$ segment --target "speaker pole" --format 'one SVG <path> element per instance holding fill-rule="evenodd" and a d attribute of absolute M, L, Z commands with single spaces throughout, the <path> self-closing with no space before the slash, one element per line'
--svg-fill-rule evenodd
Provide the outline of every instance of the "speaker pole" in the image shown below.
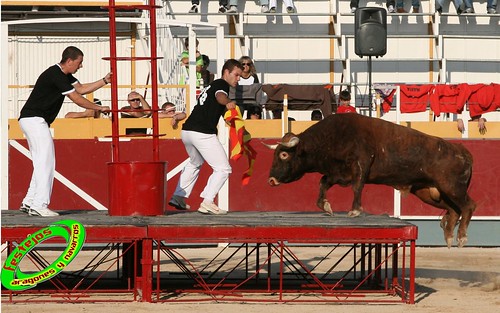
<path fill-rule="evenodd" d="M 372 117 L 372 56 L 369 56 L 368 64 L 368 68 L 369 82 L 368 80 L 369 86 L 369 97 L 368 101 L 369 105 L 369 116 Z"/>

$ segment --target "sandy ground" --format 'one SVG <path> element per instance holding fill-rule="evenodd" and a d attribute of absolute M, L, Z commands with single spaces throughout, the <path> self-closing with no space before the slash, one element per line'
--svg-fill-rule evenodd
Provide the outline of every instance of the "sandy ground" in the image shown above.
<path fill-rule="evenodd" d="M 497 312 L 500 307 L 500 248 L 465 248 L 461 249 L 431 248 L 422 248 L 418 247 L 417 252 L 416 304 L 412 305 L 404 304 L 338 304 L 334 303 L 322 304 L 288 304 L 278 303 L 264 304 L 231 302 L 227 303 L 206 302 L 198 303 L 160 303 L 156 304 L 136 302 L 128 303 L 42 304 L 8 304 L 5 296 L 2 297 L 1 312 L 14 312 L 18 313 L 31 312 L 35 313 L 52 312 L 97 312 L 116 313 L 125 311 L 136 312 L 198 312 L 209 313 L 258 312 L 289 313 L 316 312 L 330 309 L 336 313 L 349 312 L 382 312 L 386 313 L 413 312 L 453 313 L 468 312 Z"/>

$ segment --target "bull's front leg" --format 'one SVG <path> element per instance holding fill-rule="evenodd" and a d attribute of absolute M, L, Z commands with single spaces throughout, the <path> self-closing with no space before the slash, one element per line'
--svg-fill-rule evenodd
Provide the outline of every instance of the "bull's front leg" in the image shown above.
<path fill-rule="evenodd" d="M 329 202 L 325 197 L 327 190 L 328 190 L 332 187 L 334 183 L 333 183 L 329 180 L 328 176 L 324 175 L 320 180 L 320 184 L 319 195 L 316 203 L 318 207 L 326 212 L 333 217 L 333 213 Z"/>
<path fill-rule="evenodd" d="M 348 217 L 356 217 L 360 215 L 363 211 L 361 204 L 361 199 L 362 191 L 364 187 L 365 179 L 366 174 L 367 176 L 367 169 L 363 168 L 360 162 L 356 162 L 353 169 L 353 173 L 352 177 L 353 177 L 351 186 L 354 194 L 353 201 L 351 209 L 348 213 Z"/>

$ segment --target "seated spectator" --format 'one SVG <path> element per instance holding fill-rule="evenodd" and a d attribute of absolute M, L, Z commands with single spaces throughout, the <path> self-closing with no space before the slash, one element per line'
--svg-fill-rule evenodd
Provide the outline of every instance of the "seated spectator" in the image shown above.
<path fill-rule="evenodd" d="M 497 0 L 487 0 L 487 13 L 490 14 L 496 14 L 498 13 L 496 9 L 497 7 Z"/>
<path fill-rule="evenodd" d="M 81 112 L 70 112 L 66 113 L 65 118 L 88 118 L 86 117 L 100 118 L 102 112 L 90 109 L 85 109 L 85 111 Z M 98 105 L 102 107 L 102 104 L 100 100 L 94 97 L 93 102 Z M 104 113 L 102 114 L 108 115 L 108 113 Z"/>
<path fill-rule="evenodd" d="M 404 0 L 398 0 L 396 3 L 396 9 L 397 13 L 407 13 L 405 9 L 404 8 Z M 420 9 L 420 0 L 411 0 L 412 8 L 413 6 L 412 13 L 419 13 Z"/>
<path fill-rule="evenodd" d="M 202 55 L 203 62 L 203 66 L 200 73 L 204 83 L 204 86 L 207 86 L 214 81 L 215 77 L 215 75 L 208 70 L 208 67 L 210 63 L 210 60 L 208 56 L 206 55 Z"/>
<path fill-rule="evenodd" d="M 144 97 L 135 91 L 133 91 L 128 94 L 127 100 L 129 105 L 121 108 L 122 112 L 121 113 L 121 118 L 138 118 L 149 117 L 151 113 L 151 108 L 147 101 L 144 98 Z"/>
<path fill-rule="evenodd" d="M 189 13 L 199 13 L 199 8 L 200 0 L 191 0 L 192 6 L 190 10 L 189 9 Z M 219 8 L 218 12 L 221 13 L 226 13 L 226 9 L 228 2 L 228 0 L 219 0 Z"/>
<path fill-rule="evenodd" d="M 355 107 L 351 106 L 350 103 L 351 97 L 350 93 L 347 89 L 342 91 L 341 91 L 339 95 L 339 104 L 337 109 L 337 113 L 357 113 Z"/>
<path fill-rule="evenodd" d="M 187 116 L 185 112 L 176 111 L 175 108 L 175 104 L 174 104 L 170 102 L 165 102 L 162 106 L 160 112 L 159 110 L 158 117 L 161 118 L 171 118 L 171 124 L 173 129 L 177 129 L 178 127 L 178 122 L 185 119 Z"/>
<path fill-rule="evenodd" d="M 284 5 L 286 8 L 287 13 L 294 13 L 296 12 L 293 0 L 283 0 Z M 276 13 L 277 0 L 269 0 L 269 8 L 270 6 L 269 12 L 272 13 Z"/>
<path fill-rule="evenodd" d="M 256 74 L 256 69 L 254 64 L 252 60 L 249 56 L 242 56 L 239 60 L 239 61 L 243 66 L 243 70 L 242 74 L 238 83 L 238 85 L 250 85 L 255 83 L 259 83 L 259 80 L 257 75 Z"/>
<path fill-rule="evenodd" d="M 316 109 L 311 112 L 311 121 L 319 121 L 323 119 L 323 116 L 321 111 Z"/>
<path fill-rule="evenodd" d="M 262 111 L 261 107 L 252 105 L 253 106 L 249 106 L 247 110 L 247 119 L 262 119 Z"/>

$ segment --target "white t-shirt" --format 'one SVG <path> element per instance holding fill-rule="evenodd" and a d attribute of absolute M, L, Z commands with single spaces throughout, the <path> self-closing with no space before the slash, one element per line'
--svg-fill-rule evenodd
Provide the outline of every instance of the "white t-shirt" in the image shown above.
<path fill-rule="evenodd" d="M 255 83 L 256 83 L 256 75 L 252 75 L 247 78 L 240 77 L 240 81 L 239 79 L 238 85 L 251 85 Z"/>

